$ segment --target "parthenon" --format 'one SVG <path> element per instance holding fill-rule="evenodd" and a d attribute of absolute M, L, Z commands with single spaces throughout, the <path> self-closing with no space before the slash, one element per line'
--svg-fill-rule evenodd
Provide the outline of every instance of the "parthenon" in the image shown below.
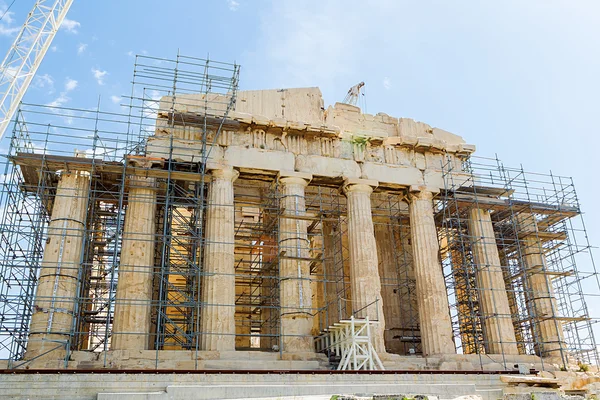
<path fill-rule="evenodd" d="M 0 338 L 8 369 L 98 370 L 369 370 L 512 371 L 520 365 L 551 371 L 596 360 L 597 351 L 575 261 L 582 249 L 573 241 L 574 221 L 582 214 L 570 179 L 507 168 L 497 159 L 477 158 L 474 146 L 457 135 L 408 118 L 366 114 L 355 105 L 340 103 L 326 107 L 319 88 L 237 91 L 237 68 L 231 67 L 232 78 L 197 74 L 204 82 L 179 89 L 140 97 L 140 121 L 97 117 L 89 138 L 65 128 L 59 141 L 49 141 L 45 128 L 30 121 L 27 129 L 15 129 L 10 155 L 3 225 L 14 230 L 1 249 L 3 322 Z M 37 111 L 24 109 L 24 125 Z M 124 137 L 112 124 L 127 126 Z"/>

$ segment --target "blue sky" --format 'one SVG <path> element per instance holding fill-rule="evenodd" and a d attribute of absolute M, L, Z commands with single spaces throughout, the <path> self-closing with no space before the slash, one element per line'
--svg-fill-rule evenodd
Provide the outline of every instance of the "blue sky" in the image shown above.
<path fill-rule="evenodd" d="M 495 153 L 509 166 L 523 165 L 528 170 L 573 176 L 585 214 L 591 242 L 600 245 L 600 207 L 595 206 L 600 194 L 598 178 L 600 140 L 597 132 L 600 85 L 600 54 L 597 47 L 600 36 L 600 2 L 590 0 L 420 1 L 389 0 L 373 1 L 347 0 L 171 0 L 75 0 L 66 25 L 59 33 L 24 101 L 86 108 L 94 106 L 102 95 L 102 109 L 119 111 L 119 96 L 129 92 L 135 53 L 173 58 L 179 49 L 183 54 L 241 63 L 241 89 L 320 86 L 327 105 L 343 99 L 348 87 L 365 80 L 368 113 L 385 112 L 393 116 L 414 118 L 463 136 L 470 143 L 478 145 L 477 155 L 494 157 Z M 0 25 L 0 50 L 6 51 L 12 40 L 14 28 L 21 24 L 35 1 L 18 0 Z"/>

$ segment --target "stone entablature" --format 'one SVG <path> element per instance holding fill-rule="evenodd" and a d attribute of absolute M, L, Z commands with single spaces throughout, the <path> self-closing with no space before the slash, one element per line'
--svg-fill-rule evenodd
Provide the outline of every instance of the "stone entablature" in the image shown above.
<path fill-rule="evenodd" d="M 411 119 L 391 117 L 381 112 L 375 115 L 361 114 L 359 107 L 338 103 L 325 109 L 319 88 L 239 92 L 235 110 L 230 111 L 217 139 L 214 138 L 216 129 L 209 130 L 206 149 L 211 168 L 229 166 L 238 168 L 243 172 L 254 172 L 275 175 L 280 171 L 295 171 L 313 174 L 316 179 L 349 178 L 375 179 L 384 187 L 426 186 L 434 190 L 443 189 L 442 166 L 450 161 L 454 171 L 461 171 L 461 161 L 475 151 L 475 146 L 468 144 L 459 136 Z M 148 139 L 147 155 L 151 157 L 171 158 L 182 161 L 198 161 L 202 159 L 202 124 L 185 124 L 186 119 L 192 120 L 205 113 L 203 95 L 180 95 L 174 100 L 170 97 L 162 98 L 158 117 L 156 134 Z M 216 116 L 224 110 L 212 110 Z M 210 104 L 220 104 L 215 97 Z M 173 114 L 174 126 L 168 119 Z"/>

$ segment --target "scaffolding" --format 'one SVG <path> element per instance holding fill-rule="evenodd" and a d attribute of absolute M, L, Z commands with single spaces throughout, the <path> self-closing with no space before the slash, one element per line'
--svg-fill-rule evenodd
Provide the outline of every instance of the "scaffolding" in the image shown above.
<path fill-rule="evenodd" d="M 206 244 L 204 216 L 207 208 L 208 176 L 207 169 L 218 146 L 229 142 L 238 124 L 227 116 L 235 104 L 239 73 L 238 65 L 178 55 L 174 60 L 144 56 L 136 56 L 131 93 L 123 98 L 122 113 L 90 110 L 23 103 L 18 114 L 6 160 L 1 196 L 2 212 L 1 284 L 0 359 L 9 359 L 12 367 L 22 367 L 32 360 L 25 359 L 27 344 L 31 339 L 31 317 L 36 310 L 36 292 L 48 230 L 60 175 L 63 171 L 82 170 L 90 174 L 82 256 L 76 272 L 77 294 L 75 299 L 58 299 L 75 304 L 74 322 L 66 341 L 62 341 L 49 351 L 66 350 L 63 356 L 66 366 L 72 352 L 82 351 L 101 354 L 105 367 L 111 364 L 105 353 L 111 349 L 116 297 L 120 274 L 132 268 L 121 261 L 126 210 L 130 204 L 129 181 L 133 175 L 156 179 L 154 234 L 136 240 L 151 243 L 154 250 L 154 267 L 143 272 L 152 275 L 151 326 L 148 339 L 150 350 L 154 350 L 157 369 L 162 350 L 183 350 L 199 352 L 203 331 L 200 322 L 203 310 L 212 306 L 235 307 L 235 349 L 282 353 L 280 315 L 286 312 L 280 304 L 280 261 L 289 257 L 279 247 L 282 193 L 276 177 L 244 172 L 234 183 L 235 225 L 234 255 L 235 263 L 235 300 L 233 304 L 210 305 L 202 298 L 203 252 Z M 326 327 L 355 313 L 351 300 L 345 198 L 336 187 L 312 185 L 307 188 L 306 201 L 310 259 L 311 283 L 319 300 L 310 312 L 315 322 L 311 334 L 317 335 Z M 141 168 L 136 161 L 150 156 L 153 167 Z M 264 135 L 253 139 L 258 143 L 265 140 Z"/>
<path fill-rule="evenodd" d="M 560 365 L 587 364 L 598 365 L 598 351 L 593 332 L 593 324 L 597 322 L 584 300 L 600 290 L 599 282 L 578 199 L 572 179 L 556 175 L 525 172 L 523 168 L 508 168 L 497 159 L 471 157 L 458 166 L 450 160 L 443 165 L 445 187 L 438 199 L 436 220 L 438 224 L 442 261 L 449 296 L 455 339 L 459 352 L 484 356 L 490 352 L 492 334 L 486 331 L 489 319 L 510 316 L 518 354 L 535 354 L 560 360 Z M 484 311 L 483 303 L 486 291 L 479 282 L 481 272 L 489 268 L 493 261 L 474 257 L 475 247 L 483 245 L 486 238 L 476 234 L 472 226 L 483 222 L 470 211 L 475 209 L 489 212 L 505 288 L 508 295 L 509 315 L 498 315 L 499 304 L 492 304 L 493 311 Z M 548 331 L 558 332 L 554 337 Z"/>
<path fill-rule="evenodd" d="M 160 189 L 157 199 L 156 235 L 147 239 L 155 242 L 155 269 L 147 272 L 153 275 L 155 293 L 152 302 L 153 335 L 150 340 L 153 349 L 193 349 L 198 347 L 198 315 L 201 307 L 198 295 L 201 283 L 201 250 L 204 238 L 202 213 L 206 200 L 206 167 L 211 145 L 219 140 L 228 113 L 235 104 L 239 75 L 239 65 L 179 55 L 174 60 L 137 55 L 130 96 L 123 96 L 122 113 L 93 110 L 22 104 L 18 113 L 5 164 L 0 202 L 2 206 L 2 262 L 0 342 L 0 357 L 22 361 L 26 347 L 31 316 L 35 310 L 34 297 L 58 179 L 62 171 L 82 170 L 91 176 L 81 264 L 76 278 L 78 296 L 75 323 L 66 346 L 67 350 L 103 351 L 110 348 L 115 296 L 119 273 L 124 217 L 129 197 L 125 183 L 129 175 L 141 173 L 129 160 L 146 154 L 149 138 L 165 131 L 188 136 L 188 141 L 202 149 L 196 160 L 179 162 L 181 149 L 171 143 L 163 167 L 142 172 L 157 178 Z M 203 97 L 197 121 L 176 120 L 174 106 L 178 96 L 192 93 Z"/>
<path fill-rule="evenodd" d="M 235 350 L 280 354 L 285 353 L 282 318 L 289 310 L 282 303 L 280 269 L 285 260 L 309 266 L 310 276 L 297 278 L 300 286 L 309 280 L 312 306 L 302 312 L 312 318 L 311 340 L 341 321 L 361 321 L 361 312 L 352 299 L 347 199 L 340 190 L 344 178 L 314 177 L 305 189 L 305 213 L 290 216 L 282 206 L 285 197 L 278 176 L 241 168 L 239 178 L 233 183 L 234 223 L 233 244 L 235 298 L 228 304 L 211 304 L 204 296 L 206 239 L 206 213 L 209 206 L 209 168 L 243 125 L 229 115 L 236 103 L 239 74 L 238 65 L 178 55 L 174 60 L 143 56 L 136 57 L 131 93 L 123 98 L 122 112 L 65 108 L 23 103 L 17 115 L 5 163 L 0 200 L 0 359 L 8 359 L 14 369 L 28 364 L 25 353 L 32 338 L 32 316 L 40 311 L 35 292 L 44 270 L 44 250 L 52 236 L 51 221 L 61 174 L 81 170 L 90 187 L 84 188 L 86 211 L 81 221 L 82 229 L 64 228 L 66 238 L 81 238 L 82 258 L 62 271 L 77 285 L 75 299 L 50 296 L 72 314 L 73 323 L 48 352 L 59 351 L 67 366 L 73 352 L 94 353 L 105 368 L 109 367 L 119 278 L 132 270 L 122 259 L 127 210 L 137 198 L 130 192 L 137 178 L 153 181 L 154 193 L 149 199 L 155 209 L 152 234 L 136 238 L 152 249 L 152 266 L 143 270 L 151 279 L 151 298 L 144 303 L 151 311 L 147 342 L 156 369 L 161 367 L 165 351 L 188 351 L 196 369 L 205 333 L 201 317 L 212 307 L 234 308 Z M 445 187 L 435 199 L 435 218 L 457 352 L 486 357 L 494 343 L 489 320 L 509 317 L 518 353 L 558 357 L 565 363 L 599 363 L 592 327 L 596 320 L 589 312 L 584 297 L 600 292 L 600 286 L 572 179 L 551 175 L 533 174 L 505 167 L 500 161 L 472 157 L 457 164 L 455 156 L 440 166 Z M 372 327 L 382 327 L 386 352 L 410 357 L 423 354 L 415 278 L 407 188 L 379 188 L 370 196 L 382 295 L 367 307 L 381 308 L 384 315 L 368 316 Z M 491 262 L 477 259 L 477 247 L 487 243 L 471 233 L 469 211 L 475 208 L 489 210 L 509 312 L 502 315 L 488 311 L 480 274 Z M 300 256 L 280 246 L 284 219 L 305 223 L 307 253 Z M 265 148 L 266 133 L 258 129 L 243 137 L 245 147 Z M 565 333 L 554 341 L 546 338 L 553 325 Z M 301 143 L 301 135 L 291 132 L 287 143 Z M 325 348 L 334 368 L 339 360 Z M 546 295 L 539 297 L 540 287 L 545 285 Z"/>

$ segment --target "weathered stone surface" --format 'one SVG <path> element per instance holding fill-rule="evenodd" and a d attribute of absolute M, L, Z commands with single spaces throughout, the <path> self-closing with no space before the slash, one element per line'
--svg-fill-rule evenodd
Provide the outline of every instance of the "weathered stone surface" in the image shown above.
<path fill-rule="evenodd" d="M 433 214 L 432 193 L 425 191 L 411 193 L 409 205 L 412 241 L 414 252 L 415 275 L 421 333 L 421 341 L 424 355 L 450 354 L 455 352 L 452 336 L 452 329 L 449 312 L 449 307 L 444 278 L 438 256 L 439 246 Z"/>
<path fill-rule="evenodd" d="M 306 88 L 239 92 L 235 110 L 230 112 L 229 117 L 240 128 L 226 128 L 215 143 L 227 147 L 224 157 L 227 164 L 238 168 L 261 171 L 277 172 L 282 169 L 291 169 L 287 163 L 279 169 L 276 163 L 289 162 L 289 157 L 278 153 L 264 153 L 268 150 L 301 156 L 296 162 L 296 170 L 324 177 L 360 177 L 357 167 L 347 163 L 334 163 L 331 159 L 361 162 L 384 163 L 388 165 L 402 165 L 423 170 L 427 169 L 440 170 L 445 153 L 456 158 L 464 158 L 475 150 L 474 146 L 465 144 L 462 138 L 446 131 L 406 118 L 395 118 L 382 113 L 374 115 L 363 114 L 357 106 L 339 103 L 325 111 L 319 88 Z M 200 94 L 178 95 L 176 100 L 169 96 L 162 98 L 160 108 L 165 111 L 157 124 L 157 136 L 166 137 L 172 132 L 182 142 L 176 141 L 184 159 L 197 156 L 195 150 L 185 148 L 185 144 L 197 136 L 184 127 L 175 129 L 161 123 L 171 109 L 184 113 L 202 113 L 205 102 L 205 95 Z M 149 138 L 149 146 L 157 154 L 162 153 L 156 148 L 165 147 L 166 139 Z M 209 95 L 209 101 L 220 100 L 221 107 L 226 107 L 227 101 L 218 95 Z M 438 189 L 442 187 L 438 178 L 431 176 L 430 184 L 438 184 Z M 388 184 L 398 184 L 398 178 L 393 176 Z M 330 160 L 310 159 L 305 156 L 329 158 Z M 220 159 L 219 154 L 215 154 L 215 160 Z M 378 179 L 385 184 L 387 179 Z M 269 160 L 258 159 L 267 156 Z M 208 132 L 209 137 L 215 133 Z"/>
<path fill-rule="evenodd" d="M 520 244 L 525 263 L 526 275 L 526 285 L 525 290 L 528 303 L 532 306 L 529 309 L 530 317 L 536 322 L 533 334 L 537 352 L 542 356 L 556 359 L 565 362 L 567 358 L 562 323 L 558 318 L 558 307 L 554 291 L 551 272 L 548 268 L 543 244 L 538 236 L 539 229 L 534 214 L 522 213 L 517 216 Z"/>
<path fill-rule="evenodd" d="M 298 171 L 313 174 L 311 175 L 335 178 L 359 178 L 361 175 L 361 168 L 356 161 L 313 155 L 297 155 L 295 162 L 295 169 Z"/>
<path fill-rule="evenodd" d="M 224 158 L 227 165 L 247 171 L 270 172 L 275 175 L 279 171 L 284 170 L 293 171 L 295 164 L 294 154 L 289 152 L 275 151 L 251 148 L 247 148 L 236 146 L 229 146 L 225 151 Z"/>
<path fill-rule="evenodd" d="M 206 145 L 203 153 L 203 147 L 202 142 L 195 140 L 176 139 L 162 136 L 149 137 L 146 147 L 146 153 L 148 157 L 154 157 L 167 159 L 171 158 L 176 161 L 183 162 L 200 162 L 206 160 L 210 163 L 222 163 L 224 154 L 223 148 L 217 145 Z"/>
<path fill-rule="evenodd" d="M 488 352 L 494 354 L 518 354 L 512 318 L 498 252 L 498 247 L 489 211 L 474 207 L 468 213 L 468 224 L 471 241 L 471 246 L 476 266 L 476 277 L 484 326 L 485 344 Z"/>
<path fill-rule="evenodd" d="M 378 163 L 365 162 L 361 164 L 362 178 L 375 180 L 386 185 L 386 186 L 407 187 L 414 185 L 419 185 L 424 183 L 423 178 L 423 174 L 417 168 L 398 165 L 390 165 Z"/>
<path fill-rule="evenodd" d="M 313 322 L 312 292 L 310 282 L 310 243 L 308 238 L 307 229 L 305 194 L 305 188 L 311 180 L 311 175 L 294 172 L 281 172 L 278 178 L 281 189 L 280 207 L 282 212 L 279 222 L 280 281 L 281 331 L 282 336 L 281 341 L 284 352 L 292 353 L 303 352 L 314 352 L 313 338 L 311 334 Z"/>
<path fill-rule="evenodd" d="M 381 282 L 378 269 L 377 248 L 375 238 L 372 216 L 370 196 L 377 182 L 372 180 L 352 179 L 346 179 L 344 189 L 348 203 L 348 238 L 350 257 L 350 274 L 352 293 L 352 308 L 356 318 L 368 318 L 372 321 L 379 321 L 378 330 L 375 335 L 375 346 L 378 352 L 385 353 L 383 334 L 385 327 L 385 317 L 383 311 L 383 303 L 381 293 Z"/>
<path fill-rule="evenodd" d="M 164 178 L 151 178 L 165 172 L 141 169 L 130 177 L 120 262 L 111 351 L 100 354 L 76 352 L 68 362 L 52 359 L 39 361 L 43 368 L 102 368 L 244 369 L 327 368 L 324 358 L 313 352 L 312 336 L 322 328 L 313 314 L 329 303 L 329 324 L 352 315 L 380 320 L 374 343 L 387 369 L 507 370 L 522 362 L 535 368 L 542 364 L 539 357 L 522 358 L 515 353 L 514 338 L 493 231 L 488 213 L 471 215 L 472 252 L 479 266 L 476 283 L 481 294 L 478 299 L 488 347 L 485 355 L 455 355 L 447 293 L 439 257 L 439 243 L 434 219 L 433 194 L 449 189 L 444 177 L 448 177 L 453 187 L 477 185 L 462 163 L 474 149 L 458 136 L 420 122 L 381 114 L 362 114 L 358 107 L 340 103 L 325 110 L 318 88 L 281 90 L 242 92 L 222 131 L 190 127 L 182 122 L 202 119 L 204 95 L 163 98 L 161 105 L 170 111 L 188 113 L 177 123 L 160 111 L 155 134 L 147 140 L 147 156 L 163 159 L 171 158 L 178 165 L 177 189 L 185 188 L 176 208 L 179 213 L 189 215 L 198 176 L 188 182 L 183 178 L 193 175 L 207 155 L 208 184 L 206 212 L 200 216 L 205 245 L 200 254 L 202 281 L 189 300 L 199 305 L 193 316 L 177 310 L 167 310 L 183 320 L 189 316 L 198 319 L 172 326 L 200 326 L 199 342 L 176 343 L 174 339 L 156 351 L 148 342 L 156 333 L 151 308 L 164 284 L 189 285 L 183 273 L 169 282 L 157 282 L 155 242 L 162 240 L 153 223 L 163 220 Z M 544 324 L 533 334 L 543 338 L 536 350 L 546 357 L 564 348 L 549 278 L 543 274 L 544 254 L 532 239 L 537 230 L 520 229 L 528 274 L 525 283 L 534 289 L 526 300 L 537 309 L 533 318 L 552 321 L 554 329 Z M 386 341 L 413 341 L 411 347 L 393 348 L 398 353 L 422 347 L 425 357 L 385 354 L 384 332 Z M 410 253 L 405 282 L 399 283 L 398 252 Z M 393 211 L 386 201 L 400 204 L 381 226 L 374 227 L 373 212 Z M 58 289 L 73 297 L 75 278 L 59 277 Z M 53 323 L 71 327 L 74 320 L 68 307 L 64 322 L 57 316 Z M 35 311 L 31 327 L 49 322 Z M 234 349 L 261 346 L 262 352 L 241 352 Z M 42 277 L 38 293 L 52 286 Z M 82 245 L 75 242 L 72 249 L 81 256 Z M 46 251 L 50 258 L 56 251 L 49 242 Z M 73 212 L 84 213 L 80 204 L 72 204 Z M 60 339 L 66 343 L 69 337 L 59 329 Z M 202 137 L 210 143 L 202 154 Z M 239 169 L 244 179 L 234 184 Z M 177 304 L 192 309 L 185 299 Z M 200 352 L 187 350 L 198 344 Z M 409 213 L 410 230 L 405 222 Z"/>
<path fill-rule="evenodd" d="M 325 117 L 325 121 L 328 125 L 332 125 L 338 127 L 344 132 L 354 136 L 365 137 L 380 137 L 397 136 L 397 119 L 390 117 L 384 113 L 380 113 L 374 116 L 369 114 L 362 114 L 359 107 L 342 103 L 337 103 L 332 107 L 328 107 Z"/>
<path fill-rule="evenodd" d="M 206 240 L 204 260 L 204 276 L 202 284 L 202 292 L 203 308 L 201 316 L 201 326 L 202 332 L 201 349 L 211 351 L 235 351 L 235 270 L 234 245 L 235 239 L 233 182 L 239 175 L 236 170 L 229 168 L 211 171 L 211 181 L 207 196 L 208 202 L 206 216 Z"/>
<path fill-rule="evenodd" d="M 123 231 L 123 241 L 120 261 L 118 282 L 115 303 L 115 314 L 112 335 L 111 348 L 115 350 L 143 350 L 148 349 L 150 335 L 152 291 L 153 287 L 155 235 L 156 227 L 155 223 L 156 207 L 156 178 L 132 176 L 129 180 L 128 206 Z"/>
<path fill-rule="evenodd" d="M 486 400 L 496 400 L 502 396 L 502 386 L 497 377 L 491 376 L 463 375 L 438 375 L 422 374 L 392 375 L 317 374 L 303 373 L 282 375 L 275 374 L 112 374 L 95 373 L 91 374 L 25 375 L 7 375 L 5 380 L 0 381 L 0 390 L 6 398 L 22 399 L 54 396 L 64 398 L 65 387 L 70 386 L 69 399 L 90 399 L 95 398 L 107 400 L 132 399 L 198 399 L 287 398 L 284 396 L 328 396 L 352 393 L 388 395 L 406 394 L 407 398 L 419 394 L 431 397 L 436 396 L 445 399 L 466 395 L 477 395 Z M 313 362 L 304 362 L 308 370 Z M 289 368 L 292 362 L 286 362 Z"/>
<path fill-rule="evenodd" d="M 60 359 L 66 356 L 66 347 L 70 342 L 76 301 L 86 222 L 90 184 L 90 175 L 86 172 L 64 172 L 60 177 L 50 223 L 48 229 L 48 234 L 39 277 L 33 314 L 31 318 L 30 333 L 25 356 L 29 359 L 45 354 L 42 359 Z"/>

